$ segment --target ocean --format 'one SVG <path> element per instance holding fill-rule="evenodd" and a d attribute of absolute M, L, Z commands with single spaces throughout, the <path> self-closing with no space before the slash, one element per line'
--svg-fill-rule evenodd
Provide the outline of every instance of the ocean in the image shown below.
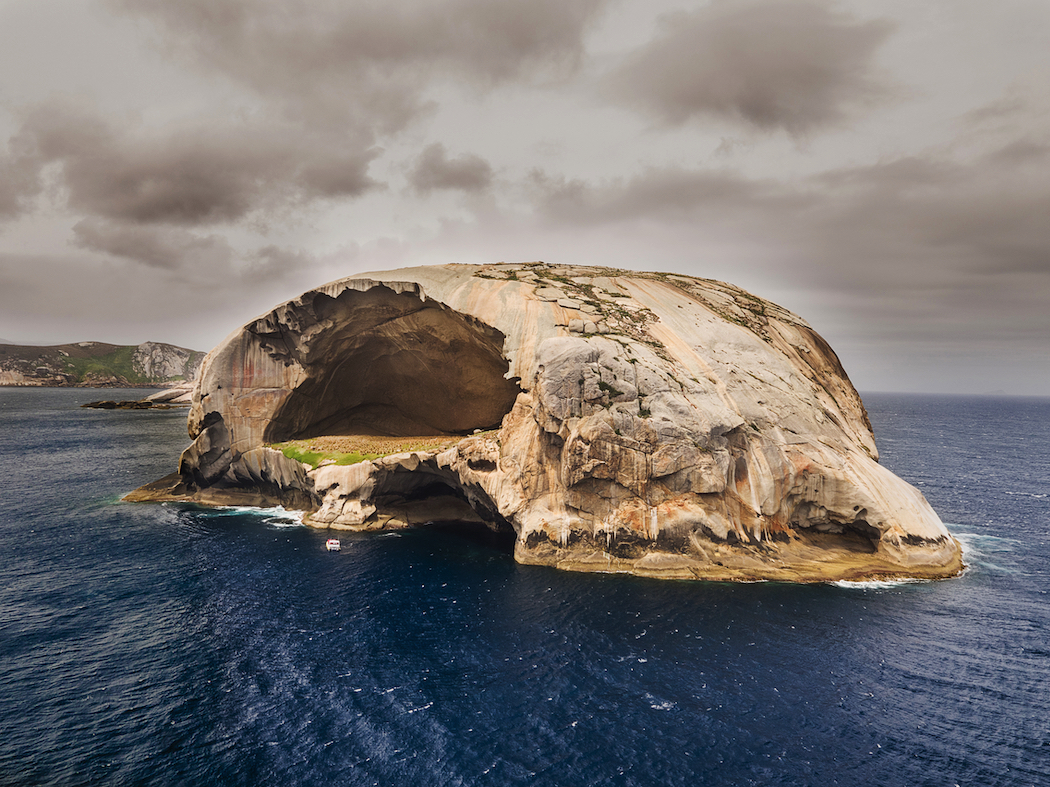
<path fill-rule="evenodd" d="M 172 471 L 186 438 L 185 413 L 79 410 L 97 390 L 7 388 L 0 398 L 0 785 L 852 785 L 1049 785 L 1050 763 L 1050 399 L 984 398 L 875 394 L 865 396 L 885 465 L 920 488 L 966 548 L 967 572 L 941 582 L 796 585 L 654 581 L 625 576 L 573 574 L 514 564 L 507 542 L 458 529 L 347 536 L 339 554 L 323 549 L 328 532 L 301 527 L 292 512 L 121 503 L 121 494 Z M 109 391 L 106 397 L 133 398 L 136 392 Z"/>

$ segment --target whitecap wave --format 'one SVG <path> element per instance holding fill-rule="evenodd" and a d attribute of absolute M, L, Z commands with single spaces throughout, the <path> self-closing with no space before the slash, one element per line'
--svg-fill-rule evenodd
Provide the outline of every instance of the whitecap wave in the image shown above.
<path fill-rule="evenodd" d="M 876 589 L 886 589 L 898 587 L 902 585 L 919 584 L 926 584 L 933 580 L 918 578 L 900 578 L 898 579 L 843 580 L 835 581 L 828 583 L 835 586 L 845 588 L 869 590 Z"/>
<path fill-rule="evenodd" d="M 212 509 L 217 512 L 223 512 L 218 515 L 251 515 L 263 518 L 264 523 L 276 527 L 298 527 L 303 525 L 304 511 L 291 509 L 286 509 L 282 506 L 266 507 L 240 506 L 220 506 Z"/>
<path fill-rule="evenodd" d="M 1005 573 L 1018 573 L 1015 568 L 994 563 L 989 559 L 991 555 L 1014 552 L 1019 542 L 1015 539 L 976 533 L 958 532 L 953 529 L 959 525 L 946 524 L 949 530 L 962 546 L 964 567 L 962 575 L 966 575 L 975 567 Z M 926 584 L 936 580 L 918 578 L 902 578 L 894 579 L 844 580 L 827 583 L 838 587 L 869 590 L 876 589 L 886 589 L 911 584 Z"/>
<path fill-rule="evenodd" d="M 645 693 L 645 699 L 653 710 L 668 711 L 677 708 L 677 703 L 673 701 L 663 699 L 655 696 L 650 693 Z"/>
<path fill-rule="evenodd" d="M 1017 539 L 994 536 L 986 534 L 954 532 L 954 537 L 962 544 L 964 561 L 968 567 L 978 566 L 983 569 L 1010 574 L 1020 573 L 1017 568 L 992 561 L 992 556 L 1004 556 L 1014 552 L 1020 543 Z"/>
<path fill-rule="evenodd" d="M 958 532 L 952 531 L 953 536 L 962 544 L 964 549 L 983 549 L 991 551 L 1011 551 L 1019 543 L 1018 539 L 978 533 Z M 957 527 L 949 524 L 948 528 Z"/>

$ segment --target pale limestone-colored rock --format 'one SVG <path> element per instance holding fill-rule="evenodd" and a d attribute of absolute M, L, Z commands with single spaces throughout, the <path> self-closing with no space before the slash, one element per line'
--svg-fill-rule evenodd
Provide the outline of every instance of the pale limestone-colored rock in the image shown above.
<path fill-rule="evenodd" d="M 190 497 L 240 485 L 307 502 L 309 523 L 372 530 L 450 517 L 475 518 L 514 532 L 516 560 L 578 570 L 623 571 L 653 576 L 812 581 L 882 575 L 949 576 L 961 570 L 960 548 L 919 492 L 877 464 L 877 450 L 862 403 L 828 345 L 798 316 L 730 285 L 687 277 L 576 267 L 450 265 L 361 274 L 306 293 L 236 331 L 207 357 L 194 398 L 189 427 L 196 440 L 180 460 L 182 486 Z M 370 429 L 390 434 L 467 433 L 492 428 L 443 451 L 412 451 L 350 466 L 328 465 L 311 471 L 263 445 L 276 440 Z M 601 320 L 564 319 L 563 301 L 583 302 L 599 298 Z"/>
<path fill-rule="evenodd" d="M 198 352 L 168 344 L 155 342 L 144 342 L 135 349 L 132 360 L 136 372 L 150 381 L 163 381 L 182 378 L 190 382 L 194 379 L 203 360 L 203 355 Z"/>
<path fill-rule="evenodd" d="M 0 369 L 0 386 L 39 386 L 43 384 L 41 381 L 26 377 L 24 373 L 14 370 Z"/>
<path fill-rule="evenodd" d="M 188 380 L 168 389 L 160 391 L 154 394 L 147 396 L 144 400 L 159 404 L 188 405 L 192 403 L 192 398 L 195 385 L 195 380 Z"/>

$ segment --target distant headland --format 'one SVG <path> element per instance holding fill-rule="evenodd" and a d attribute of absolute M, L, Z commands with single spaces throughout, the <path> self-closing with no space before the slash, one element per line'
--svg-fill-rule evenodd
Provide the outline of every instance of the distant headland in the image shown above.
<path fill-rule="evenodd" d="M 206 353 L 165 343 L 153 342 L 125 346 L 89 341 L 75 343 L 46 346 L 21 345 L 0 343 L 0 386 L 37 387 L 148 387 L 169 386 L 194 379 Z"/>

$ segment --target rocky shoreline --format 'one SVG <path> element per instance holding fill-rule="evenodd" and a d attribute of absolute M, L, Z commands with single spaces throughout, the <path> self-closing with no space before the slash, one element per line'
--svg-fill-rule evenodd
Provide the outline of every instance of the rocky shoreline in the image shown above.
<path fill-rule="evenodd" d="M 163 410 L 189 407 L 191 405 L 194 382 L 184 382 L 174 387 L 165 389 L 139 400 L 99 400 L 79 405 L 84 408 L 114 410 L 112 409 L 129 410 Z"/>
<path fill-rule="evenodd" d="M 147 399 L 142 400 L 102 400 L 90 402 L 79 406 L 83 408 L 112 410 L 116 409 L 125 410 L 157 410 L 176 409 L 188 407 L 188 404 L 174 405 L 163 403 L 155 403 Z"/>

